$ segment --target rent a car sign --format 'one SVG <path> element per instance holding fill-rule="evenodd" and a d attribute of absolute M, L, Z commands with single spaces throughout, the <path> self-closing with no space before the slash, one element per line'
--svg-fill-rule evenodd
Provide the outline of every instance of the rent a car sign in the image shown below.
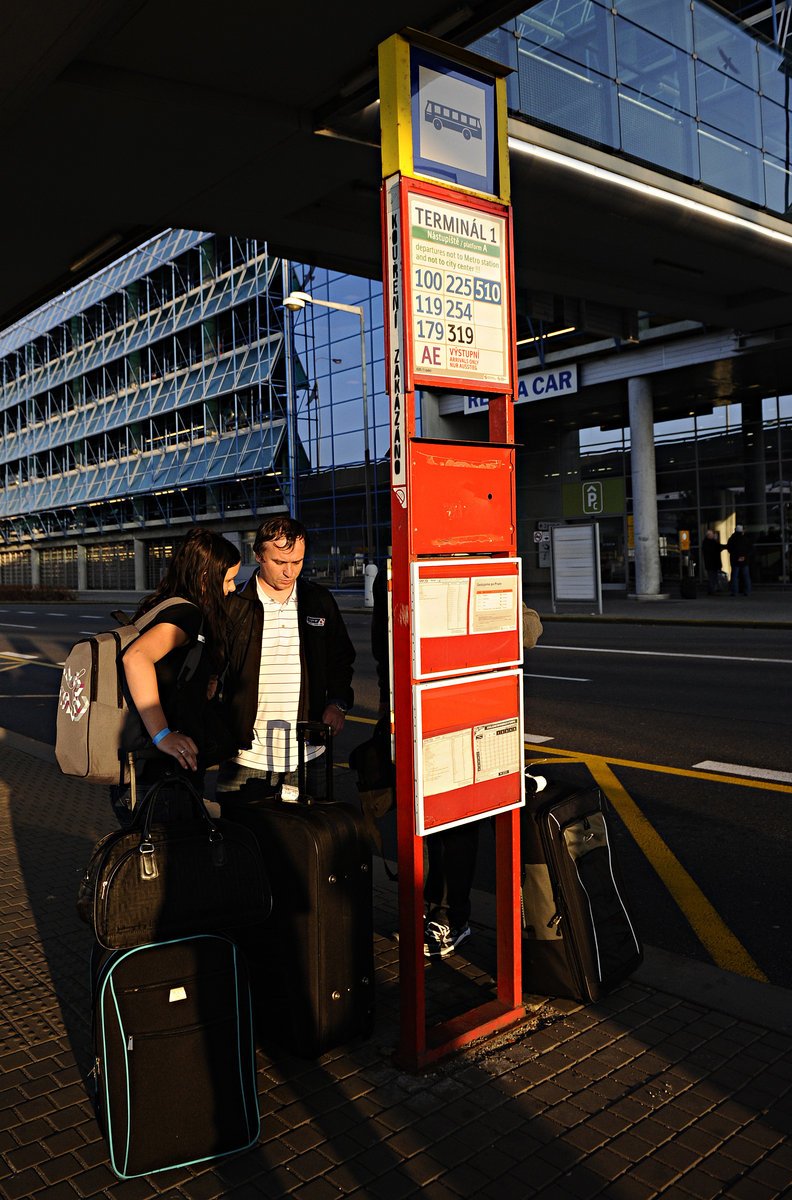
<path fill-rule="evenodd" d="M 578 376 L 576 363 L 519 376 L 518 385 L 514 399 L 515 404 L 551 399 L 558 395 L 575 393 L 578 389 Z M 489 401 L 487 396 L 464 395 L 464 414 L 487 412 Z"/>

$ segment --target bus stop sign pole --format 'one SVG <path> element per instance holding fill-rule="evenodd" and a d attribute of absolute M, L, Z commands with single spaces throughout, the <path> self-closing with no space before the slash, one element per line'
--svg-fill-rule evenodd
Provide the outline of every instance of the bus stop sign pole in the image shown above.
<path fill-rule="evenodd" d="M 406 1069 L 418 1069 L 524 1017 L 521 972 L 519 810 L 524 801 L 522 700 L 521 577 L 516 552 L 513 403 L 515 372 L 512 229 L 506 135 L 505 67 L 409 29 L 379 46 L 383 172 L 382 219 L 386 351 L 391 430 L 392 567 L 391 571 L 392 713 L 396 767 L 401 1031 L 397 1059 Z M 466 822 L 493 817 L 496 831 L 497 992 L 495 998 L 427 1029 L 424 948 L 424 837 Z M 440 395 L 463 390 L 489 398 L 489 441 L 471 443 L 418 436 L 418 415 L 437 415 Z"/>

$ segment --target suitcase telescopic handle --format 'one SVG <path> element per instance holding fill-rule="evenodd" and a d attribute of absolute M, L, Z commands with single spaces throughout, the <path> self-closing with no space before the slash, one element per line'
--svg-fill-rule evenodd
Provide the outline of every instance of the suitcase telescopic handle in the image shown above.
<path fill-rule="evenodd" d="M 296 730 L 298 753 L 298 780 L 299 802 L 307 804 L 313 803 L 315 799 L 308 794 L 307 785 L 305 750 L 306 744 L 319 745 L 324 746 L 325 774 L 325 795 L 321 802 L 333 802 L 333 778 L 332 741 L 333 735 L 332 726 L 318 721 L 297 721 Z"/>

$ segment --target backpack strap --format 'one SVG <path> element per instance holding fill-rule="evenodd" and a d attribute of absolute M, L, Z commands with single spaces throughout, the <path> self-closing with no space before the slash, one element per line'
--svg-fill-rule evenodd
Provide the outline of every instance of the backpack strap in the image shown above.
<path fill-rule="evenodd" d="M 202 614 L 201 621 L 195 644 L 189 650 L 176 681 L 177 688 L 190 681 L 197 670 L 205 647 L 204 622 Z M 170 607 L 187 604 L 193 607 L 199 607 L 192 602 L 180 597 L 170 597 L 154 606 L 133 623 L 141 633 L 152 624 L 161 613 Z"/>

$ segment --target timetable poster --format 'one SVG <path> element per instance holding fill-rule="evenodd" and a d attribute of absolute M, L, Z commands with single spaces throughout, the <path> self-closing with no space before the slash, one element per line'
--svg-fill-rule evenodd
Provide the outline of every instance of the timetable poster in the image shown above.
<path fill-rule="evenodd" d="M 414 378 L 419 383 L 486 389 L 488 384 L 501 388 L 510 386 L 508 231 L 507 217 L 497 213 L 411 191 L 408 204 L 411 318 Z"/>
<path fill-rule="evenodd" d="M 416 830 L 419 836 L 519 807 L 524 803 L 524 774 L 522 671 L 512 670 L 415 685 L 414 691 L 415 785 Z"/>

